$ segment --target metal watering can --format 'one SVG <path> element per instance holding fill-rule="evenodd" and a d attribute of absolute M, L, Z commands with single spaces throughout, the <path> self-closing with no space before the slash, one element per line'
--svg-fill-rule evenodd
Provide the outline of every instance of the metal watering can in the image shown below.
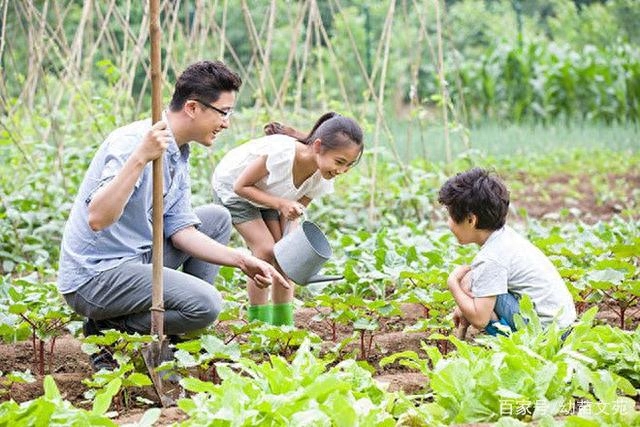
<path fill-rule="evenodd" d="M 324 282 L 343 279 L 343 276 L 326 276 L 317 274 L 325 262 L 331 258 L 332 250 L 326 237 L 316 224 L 305 219 L 300 225 L 292 231 L 284 235 L 282 239 L 275 243 L 273 250 L 275 258 L 283 272 L 292 280 L 299 285 L 306 285 L 312 283 Z"/>

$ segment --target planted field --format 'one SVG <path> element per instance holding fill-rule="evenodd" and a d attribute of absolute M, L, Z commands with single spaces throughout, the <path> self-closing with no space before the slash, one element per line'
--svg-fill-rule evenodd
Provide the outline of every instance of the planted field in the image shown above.
<path fill-rule="evenodd" d="M 0 421 L 0 426 L 429 426 L 640 426 L 640 3 L 636 0 L 378 0 L 160 1 L 22 0 L 0 2 Z M 289 221 L 304 215 L 327 236 L 333 253 L 320 272 L 344 279 L 288 289 L 271 256 Z M 148 352 L 171 340 L 160 365 Z M 272 294 L 247 286 L 248 281 L 276 289 Z M 292 249 L 292 265 L 310 266 Z M 453 185 L 448 179 L 469 170 Z M 170 246 L 155 238 L 171 236 Z"/>
<path fill-rule="evenodd" d="M 345 421 L 345 425 L 426 425 L 486 422 L 517 423 L 535 419 L 560 425 L 591 421 L 599 425 L 631 425 L 638 421 L 640 276 L 640 236 L 639 227 L 637 154 L 576 151 L 571 154 L 539 155 L 526 167 L 523 159 L 502 160 L 501 173 L 511 188 L 513 204 L 508 221 L 551 257 L 573 294 L 581 319 L 564 343 L 555 328 L 543 332 L 530 308 L 522 311 L 533 319 L 509 338 L 489 338 L 471 329 L 463 342 L 454 338 L 450 314 L 455 303 L 444 282 L 452 266 L 470 261 L 477 248 L 459 246 L 445 227 L 443 212 L 433 201 L 444 171 L 410 165 L 418 189 L 395 188 L 393 176 L 402 172 L 387 165 L 385 187 L 375 205 L 380 227 L 370 230 L 357 225 L 367 214 L 368 200 L 356 189 L 367 184 L 360 173 L 349 177 L 336 196 L 309 213 L 315 222 L 324 225 L 336 254 L 326 271 L 344 274 L 345 281 L 298 288 L 294 329 L 246 321 L 242 275 L 224 267 L 216 284 L 225 295 L 226 305 L 217 322 L 201 335 L 176 345 L 175 361 L 166 368 L 182 377 L 183 394 L 177 408 L 154 409 L 158 404 L 139 351 L 148 338 L 112 332 L 85 340 L 79 333 L 80 323 L 58 295 L 54 283 L 47 280 L 47 270 L 20 273 L 20 266 L 2 279 L 3 303 L 0 354 L 3 399 L 16 401 L 0 406 L 0 419 L 37 420 L 37 412 L 51 410 L 65 423 L 112 418 L 116 424 L 155 419 L 161 424 L 200 425 L 225 421 L 237 426 L 299 421 L 305 425 Z M 87 354 L 105 346 L 114 351 L 120 366 L 117 371 L 92 373 Z"/>

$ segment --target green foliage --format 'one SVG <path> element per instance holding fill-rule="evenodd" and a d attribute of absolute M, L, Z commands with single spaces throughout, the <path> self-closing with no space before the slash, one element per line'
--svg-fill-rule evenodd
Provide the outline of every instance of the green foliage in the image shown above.
<path fill-rule="evenodd" d="M 236 366 L 218 365 L 218 371 L 223 381 L 219 386 L 193 379 L 185 379 L 181 381 L 187 390 L 197 393 L 192 399 L 181 399 L 177 405 L 191 417 L 180 425 L 198 425 L 223 423 L 236 426 L 265 425 L 324 425 L 331 424 L 341 426 L 394 426 L 395 422 L 392 413 L 396 396 L 384 392 L 375 382 L 368 371 L 362 369 L 352 360 L 343 361 L 336 366 L 328 369 L 322 361 L 317 359 L 310 350 L 309 343 L 304 342 L 291 363 L 280 357 L 271 357 L 270 361 L 260 364 L 242 358 Z"/>
<path fill-rule="evenodd" d="M 593 331 L 592 324 L 597 310 L 593 309 L 586 313 L 564 342 L 561 337 L 563 332 L 553 325 L 547 330 L 542 329 L 530 301 L 525 297 L 521 302 L 521 314 L 529 323 L 517 318 L 518 330 L 508 336 L 484 337 L 477 340 L 482 346 L 472 345 L 452 337 L 436 336 L 431 338 L 449 339 L 456 347 L 457 351 L 444 357 L 433 347 L 426 348 L 430 361 L 419 358 L 416 353 L 407 352 L 389 356 L 381 363 L 388 364 L 399 360 L 401 364 L 421 371 L 430 378 L 429 385 L 434 397 L 434 404 L 444 410 L 446 423 L 461 423 L 497 421 L 503 415 L 529 421 L 557 415 L 574 415 L 577 403 L 581 407 L 605 405 L 607 414 L 599 414 L 606 419 L 627 419 L 638 418 L 632 413 L 616 414 L 620 405 L 625 408 L 632 400 L 619 395 L 637 396 L 637 391 L 629 381 L 608 369 L 603 362 L 599 363 L 580 352 L 580 348 L 598 346 L 598 342 L 610 334 L 605 331 Z M 433 405 L 429 405 L 424 411 L 433 411 Z M 585 410 L 578 415 L 587 415 Z M 618 357 L 624 357 L 622 353 L 617 353 Z"/>
<path fill-rule="evenodd" d="M 46 376 L 43 383 L 44 389 L 44 395 L 38 398 L 20 405 L 12 400 L 0 403 L 0 425 L 25 426 L 80 426 L 84 425 L 101 426 L 116 426 L 116 424 L 104 415 L 109 406 L 106 401 L 111 399 L 106 395 L 95 404 L 92 411 L 76 408 L 67 401 L 63 399 L 52 377 Z"/>
<path fill-rule="evenodd" d="M 454 67 L 452 73 L 459 73 L 462 81 L 462 96 L 467 110 L 479 119 L 488 115 L 508 121 L 520 122 L 530 120 L 546 123 L 560 118 L 571 119 L 577 118 L 588 121 L 598 121 L 607 123 L 631 121 L 637 121 L 640 116 L 640 52 L 634 45 L 618 44 L 614 47 L 600 48 L 590 45 L 577 49 L 562 43 L 540 43 L 533 41 L 520 47 L 514 44 L 499 44 L 489 49 L 480 61 L 474 60 L 464 61 Z M 457 97 L 455 88 L 452 97 Z"/>

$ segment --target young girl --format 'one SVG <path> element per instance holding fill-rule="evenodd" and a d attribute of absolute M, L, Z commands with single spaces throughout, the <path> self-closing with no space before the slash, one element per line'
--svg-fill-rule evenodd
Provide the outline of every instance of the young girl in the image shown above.
<path fill-rule="evenodd" d="M 332 179 L 346 172 L 357 163 L 363 153 L 363 131 L 353 119 L 331 112 L 320 117 L 308 135 L 276 123 L 265 126 L 265 131 L 268 135 L 248 142 L 228 152 L 222 159 L 214 171 L 212 182 L 215 198 L 229 210 L 234 225 L 254 255 L 275 265 L 273 246 L 282 236 L 286 222 L 297 220 L 312 200 L 333 191 Z M 294 288 L 287 289 L 282 286 L 272 286 L 270 305 L 268 290 L 260 287 L 252 280 L 247 281 L 249 300 L 248 316 L 250 321 L 257 319 L 276 325 L 293 325 L 293 304 Z"/>

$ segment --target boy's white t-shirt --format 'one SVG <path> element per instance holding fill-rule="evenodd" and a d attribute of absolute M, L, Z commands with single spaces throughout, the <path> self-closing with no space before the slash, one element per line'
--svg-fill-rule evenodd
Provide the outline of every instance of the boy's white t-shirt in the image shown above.
<path fill-rule="evenodd" d="M 549 259 L 535 246 L 508 226 L 504 227 L 492 233 L 472 262 L 472 279 L 471 289 L 474 297 L 483 297 L 494 296 L 510 292 L 517 296 L 528 295 L 531 299 L 542 324 L 548 326 L 557 315 L 557 324 L 562 328 L 569 326 L 574 322 L 577 316 L 573 299 L 560 275 Z"/>
<path fill-rule="evenodd" d="M 297 140 L 291 137 L 277 134 L 267 136 L 252 140 L 229 151 L 221 160 L 216 167 L 212 179 L 212 186 L 217 195 L 224 204 L 228 203 L 234 200 L 245 200 L 259 207 L 266 207 L 238 196 L 233 190 L 234 183 L 249 164 L 259 157 L 267 155 L 266 166 L 269 174 L 256 183 L 256 187 L 267 193 L 288 200 L 296 201 L 305 196 L 311 199 L 333 192 L 333 182 L 323 178 L 319 169 L 298 187 L 293 184 L 293 163 L 295 156 Z"/>

